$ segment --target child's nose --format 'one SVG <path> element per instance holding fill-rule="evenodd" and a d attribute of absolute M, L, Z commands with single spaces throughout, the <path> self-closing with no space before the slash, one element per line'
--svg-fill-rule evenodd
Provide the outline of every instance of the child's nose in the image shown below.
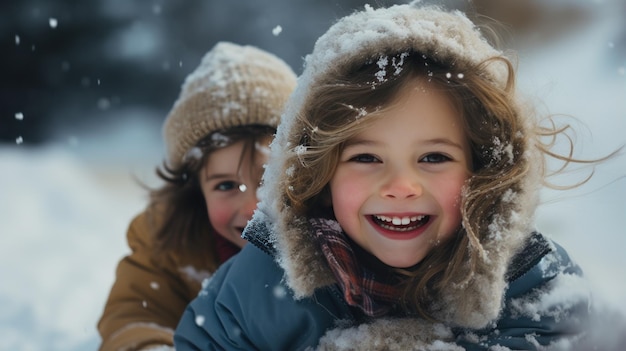
<path fill-rule="evenodd" d="M 412 172 L 400 171 L 393 174 L 391 174 L 388 180 L 382 188 L 382 195 L 387 198 L 404 199 L 421 196 L 423 192 L 423 188 L 421 183 L 417 176 L 415 176 Z"/>

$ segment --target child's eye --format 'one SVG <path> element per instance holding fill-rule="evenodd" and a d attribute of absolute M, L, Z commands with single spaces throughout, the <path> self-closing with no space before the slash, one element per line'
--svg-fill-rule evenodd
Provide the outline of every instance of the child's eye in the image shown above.
<path fill-rule="evenodd" d="M 428 154 L 419 160 L 419 162 L 432 163 L 441 163 L 452 160 L 451 159 L 451 158 L 442 154 L 436 153 L 431 153 L 433 154 Z"/>
<path fill-rule="evenodd" d="M 368 154 L 360 154 L 352 157 L 349 160 L 353 162 L 366 163 L 370 163 L 379 162 L 379 161 L 375 156 Z"/>
<path fill-rule="evenodd" d="M 218 191 L 229 191 L 237 188 L 238 186 L 238 184 L 236 182 L 232 181 L 224 181 L 215 185 L 214 189 Z"/>

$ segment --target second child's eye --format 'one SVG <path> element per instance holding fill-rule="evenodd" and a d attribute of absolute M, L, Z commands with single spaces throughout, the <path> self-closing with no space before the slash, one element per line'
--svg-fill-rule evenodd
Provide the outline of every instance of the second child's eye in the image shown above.
<path fill-rule="evenodd" d="M 423 157 L 419 160 L 419 162 L 432 163 L 441 163 L 452 160 L 451 159 L 451 158 L 445 155 L 438 153 L 431 153 L 433 154 L 428 154 Z"/>
<path fill-rule="evenodd" d="M 232 181 L 224 181 L 217 184 L 216 185 L 214 189 L 218 191 L 229 191 L 237 188 L 238 186 L 238 184 L 236 182 Z"/>
<path fill-rule="evenodd" d="M 378 158 L 370 154 L 359 154 L 350 158 L 349 160 L 354 162 L 365 163 L 370 163 L 379 162 Z"/>

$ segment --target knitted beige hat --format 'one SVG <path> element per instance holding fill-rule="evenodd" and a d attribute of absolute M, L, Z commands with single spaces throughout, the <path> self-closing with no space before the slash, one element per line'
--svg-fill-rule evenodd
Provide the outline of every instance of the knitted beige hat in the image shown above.
<path fill-rule="evenodd" d="M 252 46 L 241 46 L 227 42 L 219 42 L 204 56 L 199 66 L 186 77 L 179 97 L 164 122 L 163 133 L 167 155 L 168 166 L 176 168 L 182 164 L 184 155 L 204 137 L 214 131 L 237 126 L 256 124 L 277 126 L 286 101 L 295 87 L 296 77 L 293 71 L 285 62 L 274 55 Z"/>

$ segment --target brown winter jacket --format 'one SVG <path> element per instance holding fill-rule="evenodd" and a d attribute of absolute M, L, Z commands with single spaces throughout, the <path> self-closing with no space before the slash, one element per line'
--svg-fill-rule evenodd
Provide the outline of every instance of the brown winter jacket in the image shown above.
<path fill-rule="evenodd" d="M 126 235 L 131 253 L 119 262 L 116 272 L 116 277 L 97 328 L 102 339 L 100 351 L 139 350 L 156 345 L 173 345 L 173 332 L 187 304 L 197 296 L 203 279 L 209 277 L 216 269 L 219 263 L 212 250 L 207 249 L 208 258 L 202 262 L 194 262 L 180 255 L 170 254 L 161 255 L 157 261 L 152 254 L 154 247 L 154 226 L 150 219 L 157 216 L 150 216 L 150 209 L 133 218 Z"/>

